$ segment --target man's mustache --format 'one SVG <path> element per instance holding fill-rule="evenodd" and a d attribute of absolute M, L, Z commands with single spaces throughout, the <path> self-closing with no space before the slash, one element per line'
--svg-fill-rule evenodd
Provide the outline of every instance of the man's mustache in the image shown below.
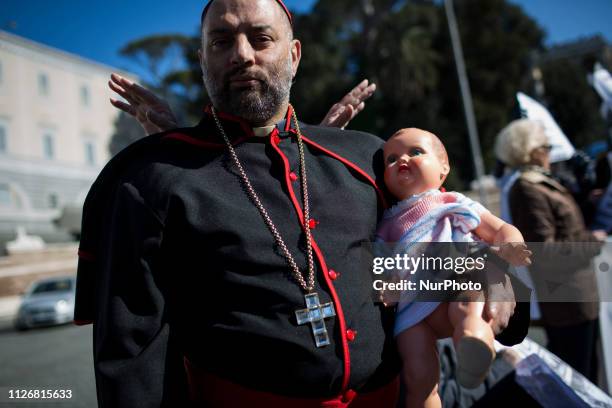
<path fill-rule="evenodd" d="M 247 68 L 240 66 L 232 69 L 224 75 L 224 83 L 228 85 L 233 77 L 247 77 L 255 79 L 267 84 L 268 80 L 267 76 L 260 72 L 253 70 L 251 71 Z"/>

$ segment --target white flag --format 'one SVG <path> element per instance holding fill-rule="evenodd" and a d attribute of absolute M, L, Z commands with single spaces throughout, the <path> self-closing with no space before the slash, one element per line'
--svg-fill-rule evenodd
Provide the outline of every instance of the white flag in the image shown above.
<path fill-rule="evenodd" d="M 517 98 L 521 111 L 521 115 L 526 118 L 539 122 L 545 129 L 545 134 L 548 136 L 549 142 L 552 146 L 552 150 L 550 154 L 550 158 L 551 162 L 557 162 L 570 159 L 575 153 L 575 149 L 567 137 L 546 108 L 541 104 L 532 98 L 521 92 L 517 92 Z"/>
<path fill-rule="evenodd" d="M 606 119 L 608 112 L 612 113 L 612 75 L 600 64 L 596 62 L 594 69 L 594 73 L 589 76 L 589 80 L 592 85 L 603 101 L 601 109 L 602 116 Z"/>

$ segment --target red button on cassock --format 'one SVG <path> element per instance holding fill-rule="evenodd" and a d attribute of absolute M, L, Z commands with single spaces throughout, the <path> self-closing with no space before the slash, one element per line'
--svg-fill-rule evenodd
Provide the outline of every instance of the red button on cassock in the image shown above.
<path fill-rule="evenodd" d="M 332 269 L 331 268 L 328 272 L 328 274 L 331 280 L 335 280 L 339 277 L 339 273 L 338 273 Z"/>
<path fill-rule="evenodd" d="M 292 172 L 289 175 L 290 180 L 293 182 L 297 181 L 298 177 L 296 173 Z"/>
<path fill-rule="evenodd" d="M 346 337 L 349 342 L 351 342 L 355 340 L 357 333 L 355 330 L 349 329 L 346 332 Z"/>
<path fill-rule="evenodd" d="M 316 227 L 319 223 L 319 222 L 314 219 L 310 219 L 308 224 L 310 229 L 315 229 Z"/>
<path fill-rule="evenodd" d="M 357 393 L 355 391 L 351 390 L 347 390 L 343 395 L 341 401 L 344 403 L 350 403 L 357 395 Z"/>

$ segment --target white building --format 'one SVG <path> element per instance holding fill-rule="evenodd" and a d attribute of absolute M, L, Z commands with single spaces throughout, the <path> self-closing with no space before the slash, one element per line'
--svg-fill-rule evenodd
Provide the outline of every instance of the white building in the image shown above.
<path fill-rule="evenodd" d="M 56 240 L 67 236 L 52 224 L 65 206 L 82 206 L 86 194 L 94 179 L 109 158 L 108 147 L 118 112 L 108 103 L 112 93 L 106 86 L 111 72 L 121 72 L 111 67 L 70 54 L 0 30 L 0 239 L 13 236 L 17 226 L 24 226 L 28 233 L 41 235 L 48 240 Z M 121 73 L 134 79 L 133 75 Z"/>

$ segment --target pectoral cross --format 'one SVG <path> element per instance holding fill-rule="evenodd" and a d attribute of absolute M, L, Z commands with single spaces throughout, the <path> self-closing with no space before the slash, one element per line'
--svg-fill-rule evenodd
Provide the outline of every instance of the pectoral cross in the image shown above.
<path fill-rule="evenodd" d="M 313 293 L 305 295 L 306 309 L 295 310 L 295 315 L 299 326 L 310 322 L 317 347 L 323 347 L 329 345 L 330 342 L 324 319 L 332 317 L 336 315 L 333 303 L 329 302 L 324 304 L 320 304 L 319 298 L 317 293 Z"/>

